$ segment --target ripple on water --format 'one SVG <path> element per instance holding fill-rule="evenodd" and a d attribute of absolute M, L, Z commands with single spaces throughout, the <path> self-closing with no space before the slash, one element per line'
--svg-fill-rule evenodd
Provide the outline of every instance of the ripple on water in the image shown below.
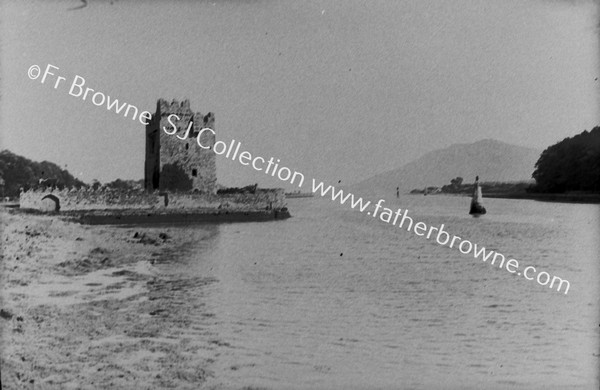
<path fill-rule="evenodd" d="M 490 209 L 503 212 L 476 221 L 452 213 L 464 199 L 435 198 L 422 200 L 408 198 L 428 214 L 422 217 L 416 212 L 410 215 L 433 224 L 444 223 L 449 232 L 514 257 L 521 262 L 568 278 L 584 297 L 560 295 L 468 256 L 356 213 L 317 207 L 310 201 L 294 203 L 298 216 L 284 223 L 222 226 L 216 235 L 186 255 L 189 259 L 171 259 L 172 272 L 185 275 L 187 285 L 170 292 L 182 300 L 187 289 L 189 302 L 202 301 L 215 316 L 209 326 L 220 340 L 236 347 L 214 344 L 220 354 L 215 375 L 235 389 L 251 385 L 269 388 L 396 388 L 399 382 L 414 389 L 455 388 L 476 383 L 478 388 L 540 388 L 573 384 L 593 388 L 596 378 L 598 336 L 592 328 L 579 325 L 581 318 L 598 319 L 598 303 L 589 287 L 598 284 L 594 250 L 585 239 L 592 238 L 579 221 L 600 223 L 597 212 L 558 205 L 552 211 L 562 224 L 546 222 L 547 205 L 539 202 L 503 201 L 498 209 L 490 199 Z M 207 284 L 202 278 L 191 281 L 191 274 L 204 276 L 212 266 L 215 280 Z M 389 200 L 390 205 L 404 200 Z"/>

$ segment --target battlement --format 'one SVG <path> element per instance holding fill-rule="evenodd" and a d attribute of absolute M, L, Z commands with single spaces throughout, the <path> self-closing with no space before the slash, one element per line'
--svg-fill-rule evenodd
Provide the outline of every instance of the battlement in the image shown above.
<path fill-rule="evenodd" d="M 214 113 L 210 112 L 206 115 L 202 115 L 200 112 L 196 112 L 194 116 L 194 121 L 199 123 L 201 128 L 205 128 L 206 127 L 210 128 L 214 130 L 215 118 L 215 117 Z"/>
<path fill-rule="evenodd" d="M 165 99 L 160 98 L 157 102 L 156 114 L 160 114 L 162 116 L 167 116 L 171 114 L 193 114 L 190 108 L 190 103 L 188 99 L 186 99 L 180 102 L 174 98 L 170 103 Z"/>
<path fill-rule="evenodd" d="M 194 122 L 199 124 L 203 127 L 208 127 L 213 128 L 214 126 L 215 116 L 213 112 L 208 112 L 205 116 L 200 112 L 193 112 L 190 107 L 190 103 L 188 99 L 181 101 L 174 99 L 169 103 L 166 99 L 160 98 L 157 102 L 156 112 L 153 117 L 160 121 L 162 118 L 167 117 L 172 114 L 176 114 L 182 119 L 193 118 Z"/>

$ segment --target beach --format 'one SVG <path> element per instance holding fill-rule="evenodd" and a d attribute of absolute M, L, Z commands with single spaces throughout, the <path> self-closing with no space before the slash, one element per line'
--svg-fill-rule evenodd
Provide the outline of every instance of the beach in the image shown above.
<path fill-rule="evenodd" d="M 157 274 L 154 264 L 191 240 L 202 240 L 202 230 L 196 229 L 194 235 L 183 236 L 171 234 L 170 228 L 147 227 L 125 228 L 80 225 L 63 221 L 54 216 L 30 215 L 2 210 L 3 249 L 2 260 L 2 300 L 0 318 L 2 329 L 2 383 L 5 388 L 83 389 L 88 388 L 198 388 L 211 373 L 210 364 L 214 359 L 214 349 L 221 341 L 202 328 L 201 322 L 192 324 L 181 303 L 184 299 L 185 281 L 168 280 Z M 211 284 L 211 278 L 197 278 L 196 284 Z M 202 313 L 202 307 L 195 307 L 195 314 Z"/>

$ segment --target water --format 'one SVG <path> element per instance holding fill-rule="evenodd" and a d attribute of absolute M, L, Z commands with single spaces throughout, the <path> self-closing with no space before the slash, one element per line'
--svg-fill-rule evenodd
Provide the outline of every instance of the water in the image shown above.
<path fill-rule="evenodd" d="M 183 234 L 209 236 L 193 241 L 169 261 L 158 264 L 174 278 L 212 278 L 213 282 L 187 286 L 186 300 L 192 314 L 199 307 L 212 314 L 208 321 L 198 313 L 198 321 L 218 339 L 212 385 L 228 388 L 309 389 L 366 389 L 504 388 L 531 389 L 598 388 L 600 304 L 599 299 L 600 274 L 598 265 L 600 214 L 598 206 L 550 203 L 521 200 L 484 199 L 488 214 L 476 220 L 467 214 L 470 198 L 442 196 L 408 196 L 386 200 L 385 207 L 409 209 L 409 216 L 434 226 L 444 223 L 446 231 L 519 260 L 522 269 L 528 265 L 570 281 L 569 293 L 565 295 L 464 254 L 325 199 L 291 199 L 288 203 L 294 218 L 284 221 L 217 225 L 181 228 Z"/>

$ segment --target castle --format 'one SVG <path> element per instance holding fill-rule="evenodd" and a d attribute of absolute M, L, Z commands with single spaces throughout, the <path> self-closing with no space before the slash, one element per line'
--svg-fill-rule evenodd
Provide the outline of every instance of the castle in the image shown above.
<path fill-rule="evenodd" d="M 122 223 L 126 221 L 147 222 L 167 220 L 213 221 L 285 219 L 290 216 L 285 204 L 284 189 L 254 189 L 250 191 L 243 189 L 220 194 L 216 193 L 216 157 L 213 148 L 215 144 L 214 124 L 215 120 L 213 113 L 204 114 L 192 112 L 188 99 L 181 102 L 174 100 L 170 103 L 163 99 L 159 99 L 155 113 L 146 126 L 146 143 L 144 181 L 145 190 L 101 188 L 60 188 L 45 182 L 36 187 L 22 191 L 19 198 L 20 208 L 54 212 L 65 212 L 92 218 L 89 213 L 100 212 L 96 217 L 108 219 L 110 223 Z M 214 132 L 204 131 L 201 136 L 200 144 L 208 149 L 199 146 L 197 138 L 202 128 L 210 128 Z"/>
<path fill-rule="evenodd" d="M 216 190 L 216 156 L 212 149 L 215 142 L 215 135 L 207 130 L 201 135 L 201 143 L 205 146 L 210 146 L 210 149 L 203 149 L 197 145 L 197 136 L 201 129 L 207 127 L 215 130 L 214 124 L 215 120 L 213 112 L 203 116 L 200 112 L 194 113 L 190 108 L 189 100 L 185 100 L 180 103 L 174 100 L 170 103 L 163 99 L 158 99 L 156 111 L 146 127 L 146 145 L 144 182 L 146 191 L 190 191 L 207 194 L 213 194 Z M 190 122 L 193 122 L 192 128 L 184 139 Z M 174 133 L 173 123 L 177 127 Z"/>

